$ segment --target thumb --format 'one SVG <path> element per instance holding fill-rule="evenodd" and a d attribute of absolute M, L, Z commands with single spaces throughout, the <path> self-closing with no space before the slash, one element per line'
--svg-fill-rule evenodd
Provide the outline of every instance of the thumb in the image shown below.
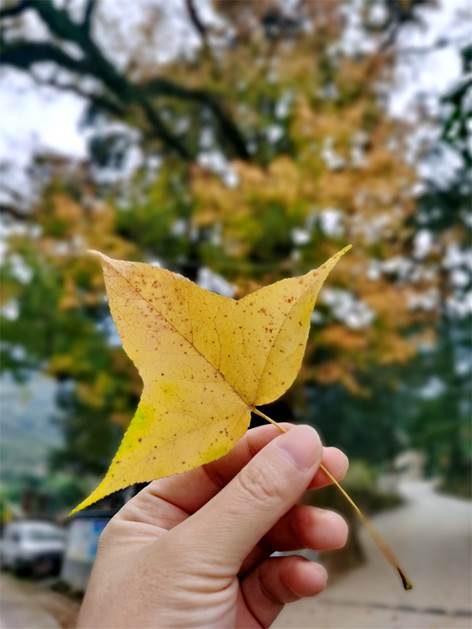
<path fill-rule="evenodd" d="M 252 459 L 227 486 L 187 521 L 192 527 L 193 540 L 211 540 L 211 545 L 220 560 L 237 569 L 254 546 L 298 500 L 311 481 L 321 461 L 322 446 L 318 435 L 314 429 L 308 426 L 298 426 L 275 438 Z"/>

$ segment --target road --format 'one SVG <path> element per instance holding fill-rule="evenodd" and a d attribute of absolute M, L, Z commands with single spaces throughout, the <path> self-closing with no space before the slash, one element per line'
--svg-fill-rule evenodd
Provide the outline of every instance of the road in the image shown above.
<path fill-rule="evenodd" d="M 414 584 L 414 590 L 404 592 L 397 577 L 364 532 L 362 538 L 368 561 L 359 568 L 346 574 L 317 598 L 307 599 L 287 607 L 274 625 L 279 629 L 400 629 L 472 629 L 472 503 L 436 494 L 431 483 L 424 481 L 406 481 L 399 487 L 407 503 L 400 508 L 383 514 L 374 519 L 376 525 L 393 547 Z"/>
<path fill-rule="evenodd" d="M 3 573 L 0 578 L 0 629 L 72 629 L 75 624 L 79 604 L 47 588 L 45 583 L 17 579 L 11 575 Z"/>
<path fill-rule="evenodd" d="M 374 522 L 395 549 L 414 584 L 412 592 L 403 592 L 397 577 L 364 533 L 363 540 L 368 560 L 364 565 L 340 578 L 319 597 L 305 600 L 287 607 L 274 625 L 280 629 L 472 629 L 472 580 L 471 576 L 472 540 L 472 503 L 436 494 L 430 483 L 423 481 L 407 481 L 400 488 L 407 502 L 403 507 L 376 517 Z M 7 574 L 1 574 L 0 629 L 61 629 L 74 627 L 78 604 L 57 593 L 48 590 L 41 584 L 15 579 Z"/>

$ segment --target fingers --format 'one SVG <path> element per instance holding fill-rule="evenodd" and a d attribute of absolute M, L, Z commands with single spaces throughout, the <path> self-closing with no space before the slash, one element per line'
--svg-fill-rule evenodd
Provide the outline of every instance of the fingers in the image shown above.
<path fill-rule="evenodd" d="M 184 473 L 152 482 L 128 503 L 120 512 L 120 518 L 125 518 L 129 515 L 136 519 L 136 511 L 145 513 L 147 522 L 153 520 L 160 526 L 165 526 L 171 522 L 174 527 L 189 514 L 195 512 L 215 495 L 261 450 L 271 441 L 280 435 L 280 431 L 273 424 L 250 429 L 246 434 L 226 456 L 200 468 Z M 347 470 L 348 464 L 347 458 L 338 448 L 323 448 L 322 462 L 338 480 L 342 480 Z M 319 488 L 331 483 L 321 470 L 317 471 L 309 486 L 311 488 Z M 165 524 L 159 523 L 162 512 L 162 500 L 176 507 L 176 512 L 167 515 Z M 282 426 L 289 430 L 293 428 L 293 424 L 283 423 Z M 156 504 L 155 514 L 153 514 L 153 500 Z"/>
<path fill-rule="evenodd" d="M 266 560 L 245 577 L 241 584 L 242 591 L 248 610 L 261 626 L 268 627 L 275 619 L 285 604 L 306 597 L 315 595 L 325 588 L 327 580 L 326 570 L 320 565 L 294 556 L 271 558 Z M 250 626 L 247 618 L 242 618 L 237 621 L 238 626 Z"/>
<path fill-rule="evenodd" d="M 280 519 L 263 540 L 263 546 L 272 550 L 284 551 L 308 548 L 315 550 L 331 550 L 338 549 L 344 546 L 347 540 L 348 528 L 344 519 L 337 513 L 329 510 L 303 505 L 297 505 Z"/>
<path fill-rule="evenodd" d="M 264 559 L 268 557 L 275 551 L 291 551 L 306 548 L 318 551 L 335 550 L 343 547 L 346 543 L 348 535 L 348 527 L 344 519 L 338 514 L 332 511 L 305 505 L 296 505 L 280 519 L 261 541 L 255 546 L 246 558 L 241 568 L 241 572 L 244 573 L 250 570 Z"/>
<path fill-rule="evenodd" d="M 252 458 L 236 477 L 211 500 L 182 525 L 191 527 L 192 535 L 196 545 L 203 541 L 206 548 L 211 539 L 211 548 L 206 551 L 219 554 L 227 566 L 239 569 L 245 557 L 258 542 L 297 501 L 312 479 L 321 459 L 322 449 L 318 434 L 309 426 L 298 426 L 274 439 Z"/>

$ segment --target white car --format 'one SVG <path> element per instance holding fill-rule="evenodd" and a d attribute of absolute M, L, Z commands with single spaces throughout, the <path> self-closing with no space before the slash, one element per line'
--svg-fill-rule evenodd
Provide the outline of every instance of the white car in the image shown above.
<path fill-rule="evenodd" d="M 42 575 L 58 573 L 60 568 L 65 547 L 65 533 L 60 527 L 54 524 L 38 520 L 22 520 L 5 525 L 1 554 L 2 566 L 13 570 L 18 574 L 31 572 Z"/>

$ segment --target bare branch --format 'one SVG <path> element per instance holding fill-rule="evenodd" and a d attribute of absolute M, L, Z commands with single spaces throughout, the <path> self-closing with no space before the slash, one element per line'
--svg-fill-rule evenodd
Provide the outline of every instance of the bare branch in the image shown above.
<path fill-rule="evenodd" d="M 153 132 L 173 151 L 185 159 L 194 159 L 193 151 L 187 147 L 182 139 L 174 134 L 162 120 L 152 101 L 154 97 L 164 96 L 194 103 L 202 108 L 208 109 L 213 115 L 215 122 L 223 140 L 233 153 L 242 158 L 249 157 L 243 136 L 230 116 L 214 96 L 205 90 L 187 88 L 167 79 L 157 79 L 147 84 L 136 84 L 123 74 L 107 59 L 93 39 L 90 32 L 90 22 L 98 0 L 87 0 L 84 17 L 82 23 L 73 21 L 68 12 L 64 9 L 57 7 L 52 0 L 22 0 L 8 11 L 17 15 L 27 9 L 33 9 L 54 37 L 60 41 L 73 42 L 80 50 L 82 57 L 76 58 L 55 43 L 23 40 L 6 41 L 3 46 L 1 62 L 29 72 L 37 63 L 51 62 L 79 76 L 91 76 L 102 84 L 103 94 L 81 92 L 82 97 L 89 99 L 99 107 L 119 117 L 137 105 L 143 111 Z M 188 5 L 193 21 L 204 38 L 207 32 L 197 13 L 193 2 L 189 0 Z M 56 87 L 79 93 L 77 86 L 69 83 Z"/>
<path fill-rule="evenodd" d="M 123 116 L 126 110 L 117 102 L 111 98 L 99 93 L 85 90 L 79 85 L 75 83 L 59 81 L 53 78 L 45 79 L 40 78 L 32 73 L 32 75 L 36 84 L 42 87 L 48 87 L 56 89 L 60 91 L 73 93 L 95 105 L 97 108 L 105 110 L 115 116 Z"/>
<path fill-rule="evenodd" d="M 87 74 L 91 72 L 91 68 L 86 61 L 74 58 L 55 45 L 51 43 L 40 41 L 15 40 L 3 43 L 2 48 L 1 63 L 21 69 L 28 70 L 35 64 L 43 62 L 53 62 L 66 69 L 76 73 Z"/>
<path fill-rule="evenodd" d="M 193 0 L 186 0 L 186 5 L 188 14 L 191 22 L 199 36 L 201 40 L 204 47 L 208 47 L 208 38 L 207 29 L 203 23 L 199 15 Z"/>
<path fill-rule="evenodd" d="M 95 11 L 97 7 L 97 0 L 87 0 L 84 13 L 83 21 L 82 23 L 84 28 L 89 32 L 90 32 L 92 22 Z"/>
<path fill-rule="evenodd" d="M 30 214 L 26 211 L 20 210 L 17 206 L 7 203 L 2 202 L 0 205 L 0 214 L 4 219 L 7 217 L 13 219 L 22 221 L 26 221 L 30 218 Z"/>

